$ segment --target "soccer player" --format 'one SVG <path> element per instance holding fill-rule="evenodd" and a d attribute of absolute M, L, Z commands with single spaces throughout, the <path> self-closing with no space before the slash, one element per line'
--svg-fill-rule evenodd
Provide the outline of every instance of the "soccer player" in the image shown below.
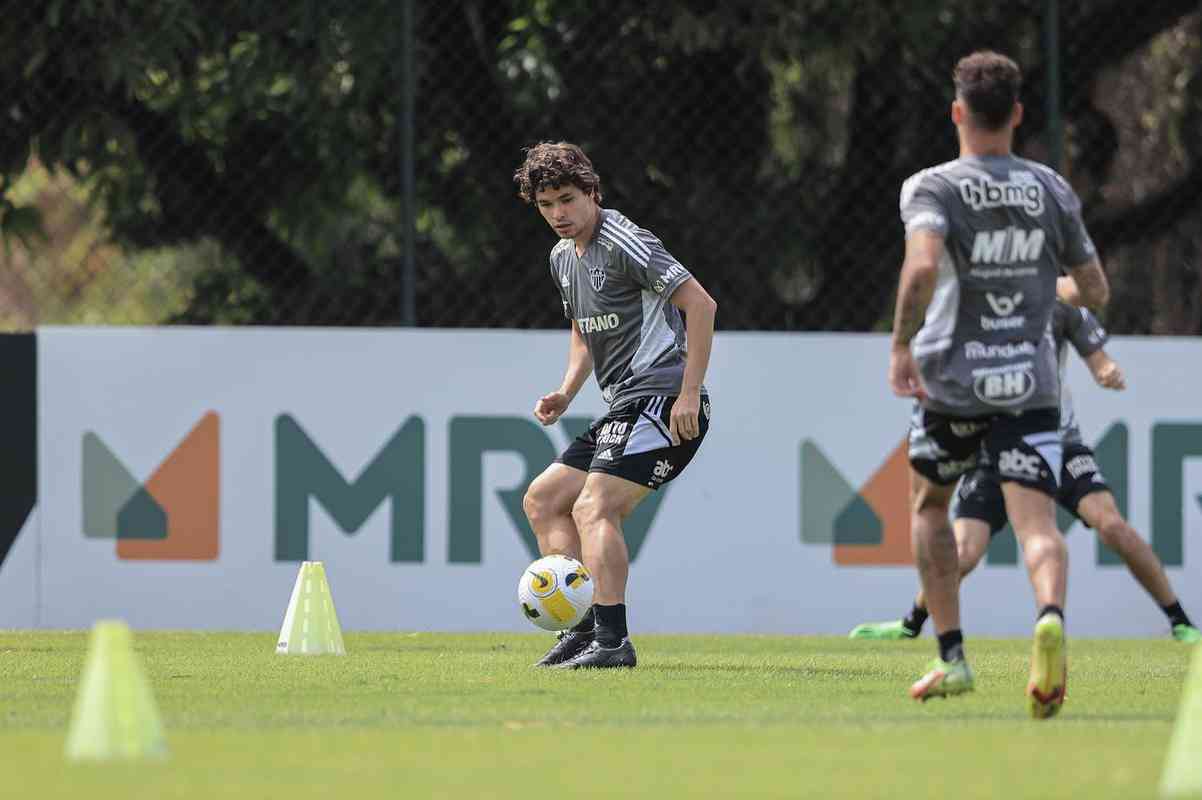
<path fill-rule="evenodd" d="M 1070 391 L 1062 382 L 1060 419 L 1063 455 L 1057 503 L 1097 532 L 1102 541 L 1121 556 L 1131 573 L 1166 615 L 1173 639 L 1191 643 L 1202 641 L 1202 636 L 1183 609 L 1155 552 L 1121 515 L 1113 495 L 1097 465 L 1093 450 L 1084 444 L 1077 422 Z M 955 534 L 961 580 L 973 571 L 985 554 L 991 537 L 1000 531 L 1008 521 L 996 473 L 983 466 L 962 479 L 953 508 Z M 1119 366 L 1104 349 L 1107 334 L 1095 317 L 1084 309 L 1076 309 L 1058 302 L 1052 319 L 1061 379 L 1063 381 L 1069 343 L 1088 366 L 1095 381 L 1104 388 L 1122 390 L 1126 385 Z M 881 623 L 864 623 L 851 630 L 851 639 L 906 639 L 918 636 L 927 617 L 925 599 L 920 591 L 909 614 L 904 619 Z"/>
<path fill-rule="evenodd" d="M 1008 57 L 982 50 L 960 59 L 954 70 L 955 97 L 950 111 L 959 139 L 959 159 L 921 171 L 904 182 L 899 202 L 907 240 L 897 296 L 888 380 L 896 395 L 915 398 L 910 431 L 912 545 L 938 642 L 939 655 L 909 693 L 918 700 L 969 692 L 975 683 L 964 652 L 960 619 L 958 556 L 947 510 L 959 478 L 976 466 L 980 452 L 996 467 L 1006 510 L 1021 543 L 1038 610 L 1028 688 L 1029 709 L 1036 718 L 1055 715 L 1063 701 L 1065 674 L 1064 610 L 1067 549 L 1053 517 L 1062 457 L 1059 435 L 1059 383 L 1050 325 L 1062 268 L 1075 280 L 1082 304 L 1098 310 L 1107 302 L 1110 289 L 1083 221 L 1076 193 L 1052 168 L 1012 155 L 1013 133 L 1022 120 L 1020 67 Z"/>
<path fill-rule="evenodd" d="M 703 382 L 711 351 L 716 303 L 697 280 L 665 248 L 660 239 L 616 210 L 602 208 L 601 180 L 586 154 L 575 144 L 543 142 L 529 149 L 514 176 L 521 198 L 535 206 L 560 239 L 550 253 L 550 274 L 560 292 L 565 316 L 571 321 L 567 370 L 559 387 L 538 399 L 533 413 L 542 425 L 552 425 L 564 413 L 592 370 L 610 409 L 533 481 L 524 498 L 524 509 L 544 555 L 560 553 L 583 561 L 595 580 L 594 605 L 579 625 L 564 633 L 537 665 L 571 669 L 636 666 L 636 652 L 628 637 L 625 598 L 629 561 L 621 523 L 651 491 L 657 490 L 678 476 L 692 460 L 709 428 L 711 404 Z"/>

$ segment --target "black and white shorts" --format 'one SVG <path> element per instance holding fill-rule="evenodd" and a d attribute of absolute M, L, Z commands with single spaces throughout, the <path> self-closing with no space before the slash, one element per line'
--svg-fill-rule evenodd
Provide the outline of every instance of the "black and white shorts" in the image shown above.
<path fill-rule="evenodd" d="M 555 461 L 583 471 L 611 474 L 656 490 L 677 477 L 691 461 L 708 431 L 711 410 L 710 397 L 702 394 L 699 415 L 699 436 L 673 447 L 669 429 L 671 411 L 676 397 L 658 396 L 638 398 L 622 405 L 594 422 L 585 433 L 575 439 Z"/>
<path fill-rule="evenodd" d="M 958 488 L 953 513 L 956 519 L 966 518 L 984 521 L 990 526 L 991 536 L 1003 529 L 1008 521 L 999 479 L 992 470 L 985 467 L 966 475 Z M 1091 493 L 1111 491 L 1098 467 L 1093 450 L 1082 443 L 1064 445 L 1059 491 L 1056 496 L 1057 503 L 1088 526 L 1078 513 L 1079 506 L 1083 498 Z"/>
<path fill-rule="evenodd" d="M 915 471 L 936 484 L 949 485 L 984 462 L 992 466 L 1001 481 L 1012 481 L 1056 497 L 1062 462 L 1062 446 L 1059 431 L 1059 408 L 1030 409 L 1017 414 L 1002 413 L 976 417 L 956 417 L 926 409 L 916 404 L 911 420 L 909 439 L 909 460 Z"/>

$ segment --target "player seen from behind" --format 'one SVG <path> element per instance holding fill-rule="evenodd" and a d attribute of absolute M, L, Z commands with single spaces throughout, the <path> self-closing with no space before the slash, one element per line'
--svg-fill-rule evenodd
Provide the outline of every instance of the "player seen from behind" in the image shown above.
<path fill-rule="evenodd" d="M 1053 329 L 1061 380 L 1060 436 L 1063 448 L 1058 504 L 1097 532 L 1102 542 L 1119 554 L 1131 573 L 1166 615 L 1172 638 L 1189 643 L 1202 641 L 1202 635 L 1184 611 L 1154 550 L 1124 519 L 1095 459 L 1094 451 L 1084 443 L 1077 422 L 1070 390 L 1063 384 L 1069 343 L 1082 358 L 1099 386 L 1114 390 L 1125 389 L 1125 381 L 1118 364 L 1105 352 L 1106 331 L 1089 311 L 1058 303 L 1053 315 Z M 971 573 L 985 555 L 990 539 L 1007 525 L 1006 510 L 996 472 L 984 465 L 962 478 L 953 508 L 954 528 L 961 579 Z M 921 589 L 909 614 L 904 619 L 859 625 L 850 632 L 851 639 L 909 639 L 919 635 L 928 614 Z"/>
<path fill-rule="evenodd" d="M 938 641 L 939 655 L 909 693 L 918 700 L 970 691 L 975 682 L 965 656 L 960 618 L 958 556 L 947 511 L 959 477 L 975 468 L 982 452 L 997 469 L 1006 511 L 1021 544 L 1038 609 L 1028 687 L 1029 711 L 1038 719 L 1056 714 L 1063 702 L 1066 667 L 1064 621 L 1067 549 L 1053 517 L 1062 457 L 1059 433 L 1059 383 L 1050 326 L 1061 270 L 1074 277 L 1083 304 L 1098 309 L 1108 300 L 1108 285 L 1081 217 L 1080 201 L 1069 185 L 1052 168 L 1012 155 L 1013 132 L 1022 120 L 1021 71 L 1009 57 L 983 50 L 960 59 L 954 70 L 955 97 L 950 111 L 959 139 L 959 159 L 917 173 L 903 183 L 899 205 L 906 235 L 905 256 L 900 277 L 889 366 L 889 384 L 896 395 L 915 398 L 910 430 L 911 526 L 915 558 Z"/>

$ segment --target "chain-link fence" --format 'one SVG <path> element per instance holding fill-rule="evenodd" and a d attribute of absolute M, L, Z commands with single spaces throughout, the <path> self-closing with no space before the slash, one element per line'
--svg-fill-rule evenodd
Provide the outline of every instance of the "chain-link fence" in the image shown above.
<path fill-rule="evenodd" d="M 578 141 L 591 155 L 604 181 L 605 201 L 655 232 L 719 300 L 722 329 L 871 330 L 888 326 L 902 245 L 896 197 L 905 176 L 955 155 L 949 74 L 956 58 L 983 45 L 1010 52 L 1025 66 L 1025 118 L 1016 147 L 1022 155 L 1058 162 L 1080 193 L 1116 293 L 1108 321 L 1117 333 L 1202 333 L 1202 16 L 1199 1 L 1123 2 L 831 0 L 730 0 L 722 3 L 561 0 L 393 1 L 50 0 L 6 4 L 0 36 L 0 167 L 3 171 L 0 324 L 11 330 L 52 323 L 217 323 L 546 327 L 564 324 L 546 264 L 554 236 L 534 211 L 517 200 L 511 178 L 526 145 L 546 139 Z M 406 290 L 416 319 L 406 319 Z"/>

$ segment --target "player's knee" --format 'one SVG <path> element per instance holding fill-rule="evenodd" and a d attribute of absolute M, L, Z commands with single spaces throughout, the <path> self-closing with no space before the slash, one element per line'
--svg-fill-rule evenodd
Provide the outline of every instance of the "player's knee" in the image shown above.
<path fill-rule="evenodd" d="M 962 542 L 958 542 L 958 555 L 959 567 L 961 575 L 966 575 L 974 570 L 984 556 L 985 552 L 985 548 L 972 544 Z"/>
<path fill-rule="evenodd" d="M 1023 550 L 1028 562 L 1040 562 L 1046 559 L 1051 559 L 1063 561 L 1067 559 L 1067 546 L 1063 536 L 1054 530 L 1027 537 L 1023 544 Z"/>
<path fill-rule="evenodd" d="M 524 512 L 532 525 L 536 525 L 540 522 L 548 519 L 560 513 L 556 506 L 554 492 L 549 487 L 535 480 L 528 489 L 523 498 L 522 504 Z"/>
<path fill-rule="evenodd" d="M 1119 514 L 1108 514 L 1099 521 L 1097 528 L 1099 537 L 1105 545 L 1117 551 L 1121 551 L 1128 540 L 1134 533 Z"/>

